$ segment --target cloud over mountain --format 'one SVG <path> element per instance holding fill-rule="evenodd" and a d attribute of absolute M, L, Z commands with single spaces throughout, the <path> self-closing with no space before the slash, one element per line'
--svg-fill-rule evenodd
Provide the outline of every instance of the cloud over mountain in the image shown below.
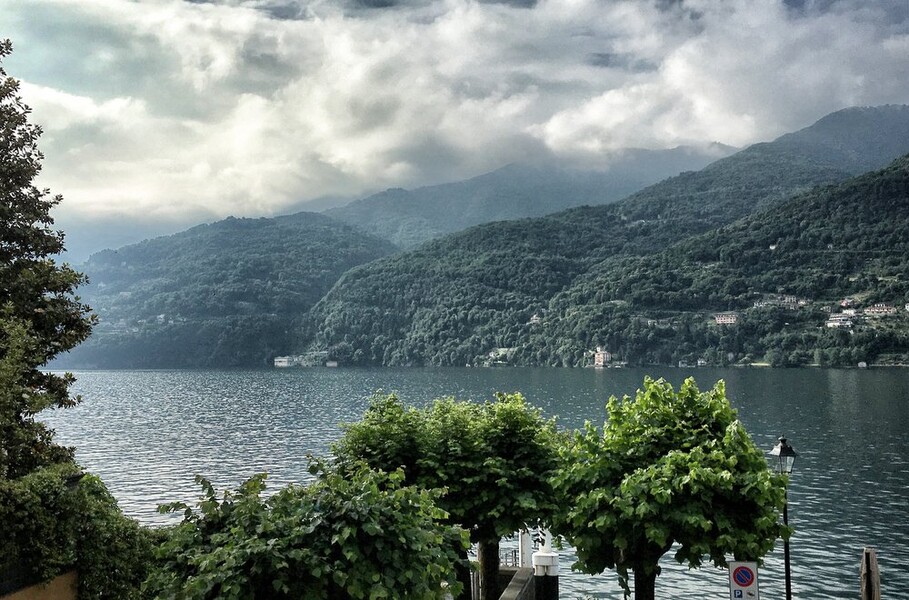
<path fill-rule="evenodd" d="M 715 141 L 738 146 L 770 139 L 845 106 L 907 102 L 909 95 L 904 58 L 909 55 L 909 6 L 889 1 L 670 0 L 517 0 L 479 2 L 463 0 L 243 0 L 195 2 L 101 0 L 7 0 L 0 12 L 0 28 L 16 45 L 7 70 L 24 81 L 22 93 L 45 130 L 43 183 L 66 196 L 65 210 L 83 215 L 142 214 L 151 218 L 196 220 L 213 216 L 275 214 L 303 199 L 329 195 L 355 195 L 392 186 L 410 187 L 471 176 L 507 163 L 539 160 L 596 168 L 607 168 L 612 152 L 625 147 L 662 148 Z"/>

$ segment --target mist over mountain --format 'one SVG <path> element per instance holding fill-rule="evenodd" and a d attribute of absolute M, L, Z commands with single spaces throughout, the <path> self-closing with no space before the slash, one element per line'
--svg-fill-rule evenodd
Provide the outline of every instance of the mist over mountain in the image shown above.
<path fill-rule="evenodd" d="M 626 149 L 610 163 L 608 170 L 588 171 L 550 166 L 510 165 L 489 173 L 464 181 L 409 190 L 390 189 L 324 213 L 406 248 L 474 225 L 495 221 L 541 216 L 576 206 L 605 204 L 617 201 L 646 186 L 683 171 L 699 169 L 735 150 L 729 147 L 715 144 L 703 149 L 681 147 L 668 150 Z"/>
<path fill-rule="evenodd" d="M 909 150 L 909 105 L 888 105 L 877 107 L 861 107 L 844 109 L 826 116 L 810 126 L 767 143 L 755 144 L 731 156 L 717 161 L 697 172 L 688 172 L 667 179 L 629 197 L 621 204 L 621 213 L 628 221 L 651 220 L 673 221 L 685 231 L 706 230 L 734 220 L 799 192 L 882 167 Z"/>
<path fill-rule="evenodd" d="M 782 136 L 773 143 L 811 160 L 836 165 L 845 171 L 855 175 L 879 168 L 893 158 L 905 152 L 906 142 L 909 137 L 909 105 L 887 105 L 875 107 L 857 107 L 841 110 L 825 116 L 809 128 Z"/>

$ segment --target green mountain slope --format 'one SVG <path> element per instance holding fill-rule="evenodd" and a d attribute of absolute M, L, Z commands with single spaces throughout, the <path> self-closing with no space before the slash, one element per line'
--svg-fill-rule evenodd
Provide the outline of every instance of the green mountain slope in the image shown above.
<path fill-rule="evenodd" d="M 801 131 L 784 135 L 776 140 L 775 144 L 810 160 L 832 164 L 854 175 L 880 168 L 892 159 L 905 153 L 905 141 L 909 136 L 909 105 L 888 105 L 876 107 L 856 107 L 835 112 L 821 119 L 811 127 Z"/>
<path fill-rule="evenodd" d="M 614 202 L 664 178 L 686 170 L 701 168 L 717 158 L 729 154 L 733 149 L 716 144 L 703 151 L 682 147 L 669 150 L 627 150 L 611 164 L 608 171 L 583 171 L 521 165 L 510 165 L 490 173 L 464 181 L 409 190 L 390 189 L 342 207 L 328 210 L 326 214 L 404 247 L 413 247 L 423 242 L 476 225 L 495 221 L 540 216 L 582 205 L 599 205 Z"/>
<path fill-rule="evenodd" d="M 372 263 L 347 274 L 313 310 L 305 337 L 313 349 L 327 349 L 340 360 L 356 364 L 425 364 L 458 365 L 500 360 L 526 364 L 584 364 L 589 347 L 612 340 L 595 341 L 596 328 L 575 326 L 573 311 L 584 313 L 584 302 L 572 298 L 587 291 L 572 284 L 605 261 L 618 261 L 656 253 L 688 237 L 704 233 L 814 186 L 842 181 L 871 161 L 883 166 L 896 156 L 883 156 L 896 146 L 909 153 L 909 107 L 842 110 L 799 132 L 770 143 L 756 145 L 699 171 L 676 176 L 612 205 L 574 209 L 542 218 L 481 226 L 442 239 L 416 250 Z M 833 151 L 861 139 L 862 130 L 869 136 L 859 146 L 886 149 L 855 160 L 849 152 Z M 572 324 L 552 329 L 549 323 L 554 314 Z M 645 355 L 636 348 L 623 352 L 629 361 Z M 663 352 L 654 362 L 673 362 L 676 354 Z M 678 352 L 691 353 L 683 346 Z"/>
<path fill-rule="evenodd" d="M 265 365 L 289 346 L 293 321 L 314 305 L 347 269 L 395 251 L 393 246 L 322 215 L 303 213 L 271 219 L 228 219 L 123 248 L 94 254 L 82 267 L 92 282 L 79 292 L 101 318 L 91 339 L 61 360 L 60 366 L 163 367 Z"/>
<path fill-rule="evenodd" d="M 621 359 L 636 363 L 672 363 L 700 359 L 716 364 L 767 359 L 774 364 L 855 364 L 860 361 L 909 360 L 909 314 L 904 308 L 909 299 L 909 156 L 897 160 L 884 170 L 855 178 L 837 186 L 821 188 L 712 232 L 683 241 L 656 255 L 612 258 L 598 264 L 551 300 L 549 316 L 532 344 L 543 356 L 561 358 L 562 348 L 571 347 L 575 358 L 598 344 Z M 718 327 L 714 314 L 733 310 L 737 323 Z M 894 314 L 863 316 L 860 309 L 885 304 Z M 858 307 L 858 315 L 842 314 L 842 302 L 848 298 L 847 307 Z"/>
<path fill-rule="evenodd" d="M 425 364 L 460 365 L 473 361 L 479 349 L 515 344 L 524 324 L 543 308 L 546 299 L 562 289 L 595 260 L 587 252 L 598 245 L 603 225 L 595 220 L 570 221 L 554 219 L 503 222 L 478 227 L 426 245 L 414 251 L 395 255 L 349 271 L 313 310 L 315 349 L 327 348 L 333 357 L 345 363 L 397 365 Z"/>
<path fill-rule="evenodd" d="M 632 196 L 622 203 L 622 214 L 629 220 L 674 220 L 687 231 L 704 230 L 726 223 L 766 207 L 795 193 L 882 167 L 909 150 L 909 105 L 886 106 L 844 109 L 828 115 L 809 127 L 780 137 L 772 142 L 756 144 L 729 157 L 717 161 L 698 172 L 689 172 L 667 179 Z"/>

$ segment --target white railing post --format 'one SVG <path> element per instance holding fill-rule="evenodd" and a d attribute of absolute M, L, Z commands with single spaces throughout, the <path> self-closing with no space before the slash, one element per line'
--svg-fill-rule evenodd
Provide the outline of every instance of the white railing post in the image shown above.
<path fill-rule="evenodd" d="M 529 531 L 520 530 L 519 535 L 518 562 L 518 567 L 523 568 L 532 566 L 532 562 L 531 558 L 533 551 L 533 540 Z"/>

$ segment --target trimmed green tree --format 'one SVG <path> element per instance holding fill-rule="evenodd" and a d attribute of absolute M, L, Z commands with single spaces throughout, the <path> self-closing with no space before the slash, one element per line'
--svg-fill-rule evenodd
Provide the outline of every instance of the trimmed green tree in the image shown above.
<path fill-rule="evenodd" d="M 431 489 L 444 489 L 445 493 L 439 500 L 440 505 L 449 515 L 449 521 L 470 531 L 471 541 L 479 546 L 480 573 L 486 599 L 498 599 L 499 542 L 502 537 L 547 520 L 553 509 L 550 479 L 557 465 L 558 439 L 554 421 L 543 418 L 541 411 L 528 406 L 520 394 L 497 394 L 495 401 L 482 403 L 460 402 L 450 398 L 437 400 L 425 408 L 406 407 L 393 395 L 375 397 L 360 422 L 346 425 L 344 436 L 332 447 L 341 465 L 364 461 L 372 467 L 385 470 L 402 468 L 408 483 Z"/>
<path fill-rule="evenodd" d="M 607 419 L 601 431 L 588 423 L 562 451 L 562 466 L 553 480 L 562 509 L 554 518 L 552 530 L 566 538 L 577 550 L 576 570 L 593 574 L 615 568 L 628 598 L 630 594 L 629 571 L 634 574 L 634 597 L 638 600 L 653 600 L 660 558 L 676 544 L 675 560 L 697 569 L 706 556 L 718 567 L 726 567 L 729 555 L 738 560 L 759 560 L 772 549 L 777 538 L 790 533 L 777 520 L 784 501 L 785 479 L 770 470 L 762 451 L 756 447 L 727 400 L 722 380 L 709 392 L 700 392 L 693 379 L 687 379 L 676 394 L 669 382 L 647 378 L 634 398 L 610 398 L 607 404 Z"/>
<path fill-rule="evenodd" d="M 83 477 L 73 459 L 73 450 L 53 443 L 53 432 L 35 418 L 44 409 L 70 407 L 79 400 L 68 393 L 73 376 L 50 373 L 43 369 L 52 358 L 76 346 L 89 335 L 94 319 L 73 292 L 85 280 L 82 274 L 55 262 L 54 256 L 63 251 L 63 233 L 52 229 L 51 209 L 62 199 L 34 186 L 43 157 L 37 146 L 41 128 L 28 122 L 30 111 L 19 95 L 19 83 L 0 66 L 0 567 L 16 566 L 27 579 L 47 580 L 74 566 L 79 572 L 79 598 L 138 598 L 139 583 L 144 579 L 152 542 L 150 533 L 123 515 L 101 481 L 93 476 Z M 0 41 L 0 61 L 13 51 L 10 40 Z"/>
<path fill-rule="evenodd" d="M 459 553 L 469 545 L 466 531 L 440 523 L 446 514 L 436 506 L 439 493 L 404 485 L 404 475 L 399 471 L 387 474 L 359 466 L 341 474 L 316 464 L 311 468 L 319 478 L 307 487 L 288 486 L 267 500 L 261 499 L 265 474 L 255 476 L 243 484 L 236 493 L 226 492 L 220 502 L 211 484 L 199 477 L 204 493 L 196 511 L 181 502 L 161 507 L 163 511 L 184 511 L 184 520 L 170 533 L 169 538 L 157 551 L 159 564 L 143 588 L 150 597 L 192 600 L 221 600 L 257 598 L 320 600 L 359 600 L 364 599 L 442 600 L 447 584 L 458 591 L 453 569 Z"/>
<path fill-rule="evenodd" d="M 49 211 L 63 199 L 35 187 L 34 181 L 40 170 L 43 156 L 36 146 L 42 129 L 28 122 L 30 111 L 19 95 L 19 83 L 0 66 L 0 321 L 0 361 L 16 365 L 15 371 L 3 372 L 2 387 L 16 388 L 18 394 L 4 394 L 0 406 L 0 473 L 10 478 L 21 476 L 41 466 L 56 463 L 71 457 L 71 452 L 53 445 L 51 431 L 33 419 L 35 415 L 46 408 L 72 406 L 79 400 L 68 395 L 72 376 L 48 373 L 41 368 L 53 357 L 72 348 L 88 337 L 93 321 L 88 310 L 73 293 L 85 277 L 66 265 L 58 265 L 52 257 L 63 251 L 63 233 L 52 229 L 53 221 Z M 11 41 L 0 41 L 0 61 L 12 52 Z"/>

